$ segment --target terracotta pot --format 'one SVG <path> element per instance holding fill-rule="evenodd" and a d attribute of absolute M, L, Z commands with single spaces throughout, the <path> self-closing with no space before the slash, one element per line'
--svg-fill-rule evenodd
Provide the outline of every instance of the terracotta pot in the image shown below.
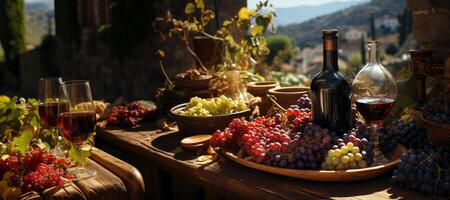
<path fill-rule="evenodd" d="M 195 36 L 193 39 L 193 43 L 194 51 L 200 59 L 206 68 L 210 68 L 215 65 L 223 63 L 224 45 L 222 41 L 220 40 L 209 37 L 203 36 Z M 200 67 L 200 64 L 196 61 L 197 66 Z"/>
<path fill-rule="evenodd" d="M 213 134 L 217 130 L 222 130 L 235 118 L 239 118 L 244 117 L 248 118 L 251 114 L 251 110 L 249 109 L 242 111 L 230 114 L 212 116 L 202 117 L 185 116 L 177 114 L 181 111 L 185 109 L 186 103 L 172 107 L 170 111 L 170 117 L 176 121 L 179 129 L 181 133 L 185 136 L 197 135 L 202 134 Z"/>
<path fill-rule="evenodd" d="M 426 118 L 422 115 L 421 114 L 425 127 L 426 131 L 427 129 L 427 134 L 431 142 L 436 145 L 450 145 L 450 124 L 442 123 L 437 122 L 425 119 Z"/>
<path fill-rule="evenodd" d="M 295 86 L 293 87 L 283 87 L 273 88 L 269 90 L 269 94 L 270 94 L 276 97 L 277 101 L 277 103 L 281 105 L 282 107 L 286 109 L 290 107 L 290 105 L 294 105 L 296 104 L 298 99 L 304 94 L 308 94 L 310 90 L 310 88 L 306 87 Z"/>
<path fill-rule="evenodd" d="M 184 89 L 193 91 L 200 90 L 208 90 L 210 82 L 213 78 L 214 77 L 210 75 L 206 75 L 204 78 L 196 80 L 179 80 L 175 79 L 175 86 L 180 89 Z"/>
<path fill-rule="evenodd" d="M 254 96 L 259 97 L 260 97 L 262 101 L 259 106 L 260 115 L 262 116 L 266 115 L 271 106 L 272 105 L 270 101 L 267 97 L 268 92 L 269 94 L 269 89 L 271 89 L 279 86 L 279 84 L 275 81 L 261 81 L 257 82 L 252 82 L 247 84 L 247 92 L 248 92 Z"/>

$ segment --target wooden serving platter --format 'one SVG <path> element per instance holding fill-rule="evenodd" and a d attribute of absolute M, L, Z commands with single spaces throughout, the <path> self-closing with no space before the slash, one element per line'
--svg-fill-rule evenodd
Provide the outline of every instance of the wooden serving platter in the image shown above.
<path fill-rule="evenodd" d="M 371 167 L 360 169 L 338 170 L 303 170 L 283 168 L 270 166 L 256 163 L 252 161 L 246 160 L 238 157 L 231 152 L 223 151 L 224 155 L 233 161 L 240 164 L 250 168 L 275 174 L 308 180 L 328 182 L 346 182 L 363 180 L 370 179 L 383 174 L 392 170 L 400 161 L 400 157 L 408 151 L 403 145 L 397 145 L 395 149 L 387 156 L 390 160 L 389 162 L 383 165 Z"/>

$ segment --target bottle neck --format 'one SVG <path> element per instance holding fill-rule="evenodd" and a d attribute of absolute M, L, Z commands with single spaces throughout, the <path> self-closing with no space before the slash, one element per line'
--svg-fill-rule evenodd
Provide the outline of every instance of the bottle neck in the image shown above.
<path fill-rule="evenodd" d="M 374 41 L 368 43 L 368 64 L 377 64 L 379 63 L 378 56 L 378 42 Z"/>
<path fill-rule="evenodd" d="M 323 71 L 337 71 L 339 70 L 338 65 L 338 56 L 337 43 L 337 39 L 324 39 L 323 44 Z"/>

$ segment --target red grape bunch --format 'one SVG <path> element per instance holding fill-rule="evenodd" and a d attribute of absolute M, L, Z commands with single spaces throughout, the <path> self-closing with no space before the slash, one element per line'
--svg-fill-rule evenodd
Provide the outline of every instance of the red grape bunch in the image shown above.
<path fill-rule="evenodd" d="M 126 106 L 127 107 L 122 106 L 118 106 L 113 108 L 112 112 L 109 115 L 107 119 L 107 124 L 109 125 L 122 126 L 129 127 L 133 127 L 141 123 L 152 111 L 141 104 L 143 103 L 139 101 L 135 101 Z"/>

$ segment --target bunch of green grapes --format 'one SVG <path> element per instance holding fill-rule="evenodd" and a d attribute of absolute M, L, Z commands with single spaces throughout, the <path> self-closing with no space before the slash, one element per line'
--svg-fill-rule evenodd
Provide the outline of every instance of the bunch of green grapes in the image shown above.
<path fill-rule="evenodd" d="M 321 167 L 324 170 L 340 170 L 360 168 L 364 168 L 368 166 L 366 159 L 366 153 L 363 149 L 362 153 L 357 145 L 356 147 L 352 142 L 348 142 L 346 145 L 342 145 L 340 148 L 336 147 L 328 151 L 327 156 Z"/>
<path fill-rule="evenodd" d="M 190 98 L 190 102 L 186 106 L 185 110 L 182 111 L 178 114 L 185 116 L 210 116 L 226 114 L 234 113 L 248 109 L 247 105 L 243 102 L 239 100 L 234 100 L 230 98 L 226 97 L 222 95 L 222 96 L 215 98 L 204 99 L 197 97 Z"/>

